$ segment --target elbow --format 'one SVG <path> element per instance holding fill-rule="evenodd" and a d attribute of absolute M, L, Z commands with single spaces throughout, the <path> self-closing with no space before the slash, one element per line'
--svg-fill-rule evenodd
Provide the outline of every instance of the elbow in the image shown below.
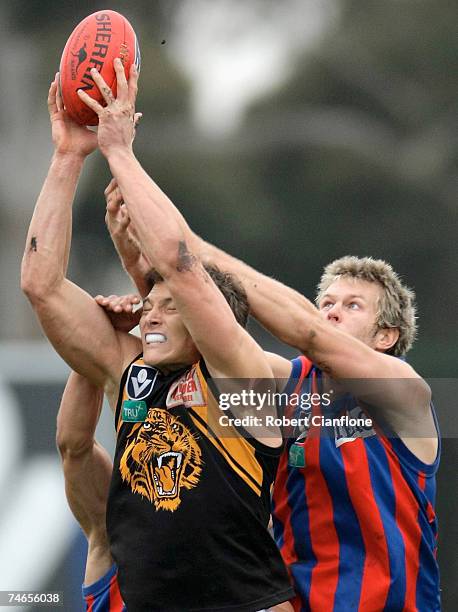
<path fill-rule="evenodd" d="M 33 304 L 42 300 L 44 296 L 44 290 L 33 276 L 27 272 L 25 274 L 24 271 L 21 275 L 21 289 L 31 303 Z"/>
<path fill-rule="evenodd" d="M 200 264 L 200 260 L 188 246 L 188 243 L 182 239 L 172 239 L 163 244 L 161 255 L 154 263 L 154 267 L 165 280 L 184 272 L 191 272 Z"/>
<path fill-rule="evenodd" d="M 32 301 L 37 293 L 39 289 L 39 285 L 37 282 L 37 276 L 35 266 L 31 265 L 30 257 L 30 253 L 27 249 L 25 253 L 24 253 L 21 265 L 21 280 L 20 284 L 22 292 L 26 295 L 29 300 Z"/>
<path fill-rule="evenodd" d="M 167 281 L 169 279 L 176 273 L 176 268 L 172 259 L 168 258 L 165 258 L 155 264 L 153 268 L 163 280 Z"/>
<path fill-rule="evenodd" d="M 41 285 L 34 280 L 33 279 L 24 281 L 23 282 L 21 278 L 21 288 L 23 292 L 31 304 L 36 311 L 46 300 L 49 295 L 47 288 Z"/>
<path fill-rule="evenodd" d="M 61 456 L 62 460 L 78 458 L 88 453 L 92 449 L 94 442 L 93 436 L 76 435 L 68 430 L 58 426 L 56 434 L 56 446 Z"/>
<path fill-rule="evenodd" d="M 27 264 L 25 256 L 21 267 L 21 290 L 31 301 L 37 290 L 38 289 L 36 285 L 35 276 L 32 272 L 30 268 Z"/>
<path fill-rule="evenodd" d="M 47 277 L 34 267 L 27 265 L 27 262 L 23 262 L 21 272 L 21 289 L 33 306 L 34 305 L 39 304 L 45 301 L 52 291 L 56 287 L 57 283 L 55 278 Z"/>

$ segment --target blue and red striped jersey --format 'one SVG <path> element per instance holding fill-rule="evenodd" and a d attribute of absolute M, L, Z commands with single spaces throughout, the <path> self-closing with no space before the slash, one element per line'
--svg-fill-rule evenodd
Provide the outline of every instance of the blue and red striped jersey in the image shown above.
<path fill-rule="evenodd" d="M 293 438 L 288 440 L 279 467 L 273 493 L 273 513 L 274 535 L 290 573 L 297 595 L 293 603 L 295 611 L 328 612 L 373 612 L 404 611 L 435 612 L 440 610 L 439 573 L 436 560 L 437 538 L 437 521 L 434 509 L 436 486 L 434 477 L 438 467 L 440 448 L 434 464 L 424 464 L 406 447 L 400 438 L 384 435 L 378 428 L 344 434 L 333 426 L 327 431 L 320 425 L 311 429 L 297 441 Z M 318 392 L 321 372 L 303 356 L 294 360 L 289 388 L 304 393 Z M 303 447 L 303 468 L 291 461 L 290 449 L 293 443 Z M 319 406 L 311 409 L 323 415 L 323 407 Z M 353 408 L 357 408 L 357 401 L 353 397 Z"/>
<path fill-rule="evenodd" d="M 83 596 L 86 603 L 86 612 L 126 612 L 127 609 L 123 601 L 119 590 L 118 581 L 117 567 L 114 563 L 110 570 L 96 582 L 90 585 L 82 587 Z"/>

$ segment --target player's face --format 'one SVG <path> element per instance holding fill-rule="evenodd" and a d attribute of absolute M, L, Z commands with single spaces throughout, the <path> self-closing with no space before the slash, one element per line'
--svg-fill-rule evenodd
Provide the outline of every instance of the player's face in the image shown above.
<path fill-rule="evenodd" d="M 376 348 L 376 324 L 378 304 L 382 289 L 377 283 L 342 277 L 330 285 L 318 305 L 321 314 L 333 325 L 357 338 L 372 348 Z"/>
<path fill-rule="evenodd" d="M 196 362 L 200 356 L 190 335 L 183 323 L 180 316 L 175 307 L 173 299 L 165 283 L 161 282 L 156 284 L 143 303 L 143 311 L 140 321 L 140 327 L 143 349 L 143 359 L 149 365 L 156 366 L 165 371 L 172 371 Z"/>

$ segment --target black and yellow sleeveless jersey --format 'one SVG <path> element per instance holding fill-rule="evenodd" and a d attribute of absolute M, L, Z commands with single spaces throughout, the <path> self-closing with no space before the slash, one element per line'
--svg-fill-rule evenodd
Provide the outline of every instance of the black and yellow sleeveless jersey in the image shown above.
<path fill-rule="evenodd" d="M 291 598 L 293 594 L 280 554 L 267 529 L 270 512 L 270 490 L 276 470 L 281 449 L 273 449 L 237 433 L 218 430 L 219 407 L 207 387 L 208 373 L 202 361 L 182 370 L 166 375 L 147 365 L 140 356 L 124 371 L 116 413 L 117 442 L 107 513 L 107 525 L 113 557 L 119 568 L 119 586 L 129 612 L 189 612 L 193 611 L 222 612 L 254 612 Z"/>

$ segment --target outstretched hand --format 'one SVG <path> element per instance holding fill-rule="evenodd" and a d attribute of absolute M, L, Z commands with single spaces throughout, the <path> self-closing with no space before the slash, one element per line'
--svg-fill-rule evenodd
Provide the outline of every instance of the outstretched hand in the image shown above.
<path fill-rule="evenodd" d="M 128 332 L 132 330 L 139 323 L 142 311 L 142 307 L 134 309 L 141 304 L 141 300 L 139 296 L 134 294 L 130 294 L 122 296 L 112 295 L 106 297 L 99 294 L 94 298 L 97 304 L 102 307 L 109 318 L 114 328 L 119 331 Z"/>
<path fill-rule="evenodd" d="M 101 93 L 106 104 L 105 108 L 82 90 L 78 89 L 78 94 L 81 100 L 98 115 L 99 120 L 98 131 L 98 144 L 103 155 L 107 157 L 113 152 L 122 150 L 131 152 L 134 138 L 136 125 L 141 114 L 135 112 L 135 104 L 137 93 L 138 72 L 135 63 L 131 65 L 129 78 L 127 82 L 122 61 L 116 57 L 114 64 L 117 82 L 117 97 L 115 98 L 110 88 L 100 74 L 95 68 L 91 69 L 91 77 Z"/>
<path fill-rule="evenodd" d="M 94 151 L 97 147 L 97 134 L 86 127 L 79 125 L 69 118 L 65 110 L 58 83 L 59 79 L 59 73 L 57 73 L 54 80 L 51 84 L 48 94 L 48 108 L 50 117 L 52 132 L 52 137 L 56 153 L 63 154 L 73 154 L 84 158 Z"/>

